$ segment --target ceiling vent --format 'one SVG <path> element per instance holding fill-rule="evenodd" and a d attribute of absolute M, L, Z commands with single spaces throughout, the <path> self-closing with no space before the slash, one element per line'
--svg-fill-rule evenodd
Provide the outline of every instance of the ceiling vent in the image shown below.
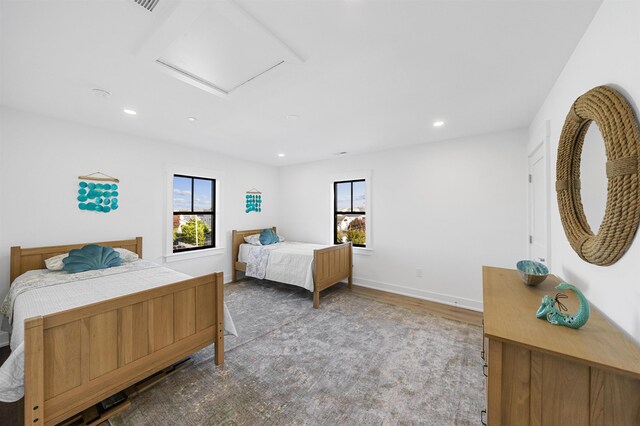
<path fill-rule="evenodd" d="M 134 0 L 134 2 L 143 7 L 149 11 L 152 12 L 155 7 L 159 1 L 160 0 Z"/>

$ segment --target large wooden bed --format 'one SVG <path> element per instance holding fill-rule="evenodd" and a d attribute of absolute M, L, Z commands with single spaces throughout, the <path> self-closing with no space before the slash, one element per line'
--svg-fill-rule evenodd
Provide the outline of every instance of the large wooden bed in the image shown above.
<path fill-rule="evenodd" d="M 49 315 L 30 318 L 25 321 L 25 397 L 24 404 L 26 425 L 54 425 L 165 368 L 215 342 L 215 365 L 221 364 L 224 359 L 223 314 L 223 273 L 216 273 L 198 277 Z M 45 268 L 45 259 L 88 244 L 84 244 L 31 248 L 11 247 L 11 282 L 23 272 Z M 142 256 L 142 237 L 136 239 L 93 243 L 107 246 L 125 248 Z"/>
<path fill-rule="evenodd" d="M 320 305 L 320 292 L 346 279 L 348 280 L 348 288 L 352 288 L 352 245 L 350 242 L 322 249 L 314 250 L 313 271 L 313 279 L 314 283 L 313 296 L 313 307 L 317 309 Z M 240 245 L 245 243 L 244 237 L 255 234 L 259 234 L 263 229 L 255 229 L 251 230 L 232 230 L 232 282 L 237 281 L 237 271 L 246 272 L 246 263 L 238 261 Z M 271 227 L 275 232 L 277 227 Z"/>

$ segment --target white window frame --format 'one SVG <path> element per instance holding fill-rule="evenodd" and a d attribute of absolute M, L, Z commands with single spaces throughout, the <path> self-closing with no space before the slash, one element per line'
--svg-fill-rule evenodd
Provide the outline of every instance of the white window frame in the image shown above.
<path fill-rule="evenodd" d="M 165 262 L 171 262 L 191 259 L 208 256 L 218 255 L 222 255 L 225 251 L 220 230 L 220 219 L 222 210 L 221 195 L 221 183 L 224 178 L 224 173 L 219 171 L 189 166 L 179 165 L 167 165 L 165 173 L 166 177 L 166 191 L 164 223 L 165 232 L 164 249 L 164 258 Z M 218 246 L 213 248 L 173 253 L 173 183 L 174 175 L 183 175 L 197 177 L 201 177 L 215 180 L 215 212 L 213 217 L 215 240 Z"/>
<path fill-rule="evenodd" d="M 330 223 L 329 234 L 333 245 L 334 243 L 333 238 L 334 232 L 333 228 L 335 219 L 334 202 L 334 183 L 341 181 L 360 180 L 365 179 L 366 197 L 365 209 L 366 215 L 366 247 L 353 247 L 353 253 L 361 255 L 370 255 L 373 251 L 374 245 L 372 219 L 373 215 L 372 206 L 372 170 L 363 170 L 361 171 L 345 172 L 331 175 L 329 187 Z"/>

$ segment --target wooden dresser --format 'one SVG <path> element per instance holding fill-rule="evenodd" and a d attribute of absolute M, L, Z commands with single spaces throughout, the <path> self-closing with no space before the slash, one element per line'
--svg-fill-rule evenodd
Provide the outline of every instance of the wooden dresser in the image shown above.
<path fill-rule="evenodd" d="M 508 425 L 595 425 L 640 426 L 640 348 L 626 335 L 592 305 L 590 320 L 579 331 L 550 324 L 545 320 L 534 317 L 544 294 L 555 295 L 558 291 L 554 288 L 560 281 L 552 275 L 536 287 L 525 287 L 516 270 L 484 266 L 483 271 L 484 330 L 484 345 L 483 356 L 487 367 L 487 418 L 489 426 Z M 577 311 L 577 301 L 574 293 L 568 290 L 569 300 L 566 304 L 571 314 Z"/>

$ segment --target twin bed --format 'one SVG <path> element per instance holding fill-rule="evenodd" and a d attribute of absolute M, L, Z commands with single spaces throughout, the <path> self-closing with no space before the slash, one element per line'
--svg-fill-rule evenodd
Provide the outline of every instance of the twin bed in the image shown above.
<path fill-rule="evenodd" d="M 25 425 L 54 425 L 167 367 L 210 344 L 215 343 L 215 365 L 224 361 L 224 328 L 233 332 L 233 322 L 225 312 L 223 301 L 223 273 L 192 277 L 142 260 L 138 264 L 109 269 L 114 271 L 87 279 L 76 279 L 68 283 L 47 285 L 19 295 L 13 305 L 14 328 L 11 345 L 13 352 L 5 364 L 13 362 L 19 367 L 23 350 L 24 364 Z M 21 275 L 28 281 L 31 274 L 45 274 L 45 260 L 56 255 L 66 253 L 85 244 L 32 248 L 11 247 L 11 283 Z M 131 240 L 100 242 L 95 244 L 120 248 L 142 255 L 142 237 Z M 18 325 L 24 320 L 24 330 Z"/>
<path fill-rule="evenodd" d="M 347 243 L 330 246 L 285 241 L 269 246 L 259 246 L 247 244 L 244 238 L 256 234 L 260 234 L 263 229 L 232 230 L 232 282 L 237 281 L 237 272 L 243 272 L 247 275 L 294 285 L 305 288 L 313 293 L 313 308 L 320 308 L 320 292 L 346 279 L 350 289 L 352 285 L 352 243 Z M 248 273 L 252 268 L 257 274 Z M 275 232 L 277 227 L 270 228 Z"/>
<path fill-rule="evenodd" d="M 0 368 L 0 395 L 8 394 L 13 401 L 24 395 L 25 425 L 55 425 L 158 372 L 211 344 L 215 344 L 214 363 L 218 365 L 224 362 L 224 333 L 237 334 L 223 301 L 223 273 L 194 277 L 142 260 L 142 237 L 137 239 L 31 248 L 12 247 L 10 265 L 11 288 L 4 309 L 13 321 L 10 356 Z M 247 272 L 247 256 L 272 258 L 264 266 L 264 278 L 301 286 L 313 292 L 313 308 L 319 308 L 321 291 L 346 279 L 350 288 L 352 281 L 352 243 L 328 246 L 299 243 L 278 243 L 272 246 L 247 246 L 243 238 L 263 230 L 232 231 L 232 279 L 236 281 L 238 271 Z M 46 271 L 45 260 L 88 244 L 94 244 L 129 250 L 140 257 L 119 267 L 71 274 Z"/>

